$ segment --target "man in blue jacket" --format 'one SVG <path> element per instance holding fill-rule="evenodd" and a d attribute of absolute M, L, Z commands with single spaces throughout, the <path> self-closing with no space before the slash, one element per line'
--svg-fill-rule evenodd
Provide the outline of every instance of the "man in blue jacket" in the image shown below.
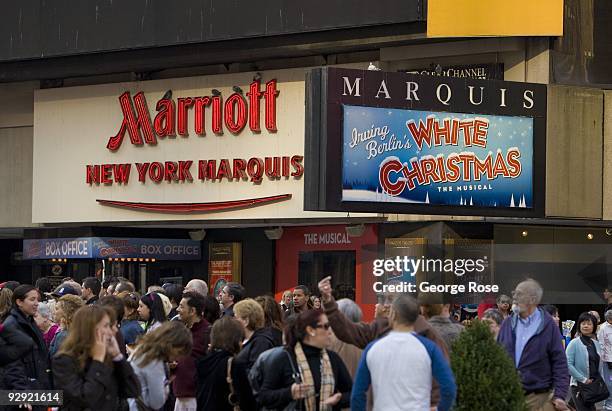
<path fill-rule="evenodd" d="M 538 306 L 542 298 L 543 289 L 535 280 L 529 279 L 518 284 L 513 294 L 513 315 L 507 318 L 502 324 L 498 338 L 498 342 L 502 345 L 513 360 L 521 379 L 527 404 L 531 411 L 543 411 L 568 410 L 565 400 L 568 392 L 569 376 L 566 358 L 561 340 L 559 336 L 559 330 L 551 316 Z"/>
<path fill-rule="evenodd" d="M 456 386 L 452 372 L 447 360 L 438 346 L 430 340 L 415 333 L 414 324 L 419 314 L 419 306 L 415 299 L 407 295 L 399 295 L 392 304 L 390 319 L 393 328 L 389 334 L 369 344 L 363 352 L 356 375 L 351 397 L 351 411 L 366 411 L 366 393 L 371 384 L 374 400 L 373 411 L 397 410 L 416 411 L 430 411 L 431 405 L 432 375 L 440 385 L 441 398 L 438 407 L 438 411 L 447 411 L 451 409 L 456 396 Z"/>

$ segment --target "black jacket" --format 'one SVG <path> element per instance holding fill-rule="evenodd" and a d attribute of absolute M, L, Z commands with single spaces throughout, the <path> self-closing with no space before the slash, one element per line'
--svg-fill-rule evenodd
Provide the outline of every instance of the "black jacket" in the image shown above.
<path fill-rule="evenodd" d="M 223 411 L 233 411 L 233 407 L 228 403 L 228 396 L 230 392 L 229 386 L 226 380 L 227 372 L 227 362 L 231 355 L 229 352 L 222 350 L 213 350 L 198 362 L 196 367 L 197 371 L 197 406 L 198 411 L 206 411 L 210 410 Z M 232 384 L 236 387 L 237 381 Z M 231 370 L 234 371 L 234 366 Z"/>
<path fill-rule="evenodd" d="M 41 332 L 37 327 L 32 317 L 26 316 L 19 308 L 12 308 L 6 320 L 2 323 L 6 329 L 13 329 L 18 330 L 25 334 L 31 342 L 30 348 L 18 360 L 7 365 L 5 369 L 4 382 L 8 389 L 19 390 L 48 389 L 52 389 L 52 382 L 48 350 Z"/>
<path fill-rule="evenodd" d="M 7 327 L 2 327 L 2 331 L 0 331 L 0 367 L 4 367 L 10 363 L 15 361 L 21 357 L 34 347 L 34 341 L 30 338 L 17 327 L 5 328 Z"/>
<path fill-rule="evenodd" d="M 250 339 L 243 345 L 242 349 L 237 355 L 234 362 L 235 385 L 239 399 L 240 407 L 242 411 L 257 410 L 257 404 L 252 392 L 248 378 L 249 371 L 261 353 L 281 344 L 277 344 L 277 336 L 274 328 L 263 328 L 254 332 Z"/>
<path fill-rule="evenodd" d="M 291 386 L 294 382 L 292 375 L 292 368 L 287 353 L 283 350 L 272 357 L 269 363 L 265 365 L 263 382 L 258 397 L 260 404 L 269 409 L 283 409 L 292 401 Z M 335 393 L 340 392 L 342 396 L 341 400 L 331 409 L 340 410 L 349 406 L 352 386 L 352 379 L 342 360 L 335 352 L 327 350 L 335 381 Z M 321 378 L 320 361 L 321 349 L 302 344 L 313 378 L 316 392 L 319 393 Z M 293 350 L 289 349 L 294 368 L 298 369 L 297 362 Z M 297 409 L 306 409 L 302 400 L 297 405 Z"/>
<path fill-rule="evenodd" d="M 78 361 L 71 356 L 60 354 L 53 359 L 53 371 L 57 390 L 63 390 L 63 405 L 59 410 L 66 411 L 86 411 L 90 410 L 103 411 L 114 411 L 120 409 L 120 398 L 135 398 L 141 393 L 137 378 L 128 362 L 124 359 L 117 362 L 113 362 L 110 366 L 90 359 L 84 370 L 80 370 Z"/>

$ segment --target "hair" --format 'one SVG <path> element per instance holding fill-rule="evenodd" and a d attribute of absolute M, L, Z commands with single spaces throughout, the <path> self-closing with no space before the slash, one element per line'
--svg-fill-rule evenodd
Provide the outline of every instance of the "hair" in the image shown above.
<path fill-rule="evenodd" d="M 361 309 L 353 300 L 346 298 L 337 301 L 338 309 L 350 320 L 355 323 L 359 323 L 361 321 L 363 314 Z"/>
<path fill-rule="evenodd" d="M 166 295 L 170 300 L 171 303 L 178 305 L 180 302 L 184 289 L 182 285 L 170 283 L 167 283 L 162 286 Z"/>
<path fill-rule="evenodd" d="M 99 305 L 111 307 L 114 310 L 117 322 L 120 323 L 123 319 L 125 311 L 124 308 L 124 301 L 117 296 L 113 295 L 111 296 L 106 296 L 100 299 L 98 302 Z"/>
<path fill-rule="evenodd" d="M 194 308 L 197 316 L 201 318 L 203 317 L 205 306 L 205 297 L 199 293 L 191 291 L 193 292 L 187 292 L 183 294 L 183 298 L 186 300 L 187 304 L 190 308 Z"/>
<path fill-rule="evenodd" d="M 63 320 L 65 328 L 68 329 L 70 328 L 76 312 L 85 305 L 84 301 L 80 297 L 70 294 L 68 294 L 63 296 L 58 300 L 57 304 L 61 304 L 61 309 L 63 313 L 60 319 Z"/>
<path fill-rule="evenodd" d="M 125 291 L 120 293 L 116 296 L 122 300 L 124 306 L 124 314 L 123 318 L 126 320 L 138 320 L 138 314 L 137 310 L 139 305 L 140 295 L 135 292 L 129 292 Z M 133 310 L 131 314 L 125 316 L 125 307 Z"/>
<path fill-rule="evenodd" d="M 26 296 L 30 291 L 35 290 L 39 295 L 39 299 L 40 297 L 40 293 L 37 288 L 29 284 L 22 284 L 17 287 L 13 290 L 12 299 L 12 305 L 16 307 L 17 307 L 16 300 L 21 300 L 22 301 L 26 299 Z"/>
<path fill-rule="evenodd" d="M 226 284 L 228 296 L 229 295 L 234 296 L 233 300 L 234 305 L 235 304 L 245 298 L 245 289 L 241 284 L 234 282 L 229 282 Z"/>
<path fill-rule="evenodd" d="M 593 315 L 588 312 L 584 312 L 579 315 L 579 316 L 576 322 L 576 329 L 577 327 L 576 335 L 583 335 L 580 331 L 580 327 L 583 322 L 590 321 L 593 327 L 593 333 L 596 334 L 597 330 L 597 324 L 598 324 L 597 320 Z"/>
<path fill-rule="evenodd" d="M 396 297 L 392 304 L 392 309 L 394 314 L 394 318 L 398 323 L 406 325 L 410 325 L 414 323 L 417 319 L 419 314 L 419 306 L 416 300 L 411 296 L 405 294 L 401 294 Z"/>
<path fill-rule="evenodd" d="M 203 318 L 210 324 L 212 324 L 220 318 L 221 311 L 219 303 L 217 299 L 212 296 L 208 295 L 204 297 L 204 303 Z"/>
<path fill-rule="evenodd" d="M 542 299 L 543 294 L 543 290 L 540 284 L 536 280 L 530 279 L 526 279 L 528 280 L 523 281 L 517 285 L 517 287 L 521 285 L 526 288 L 527 293 L 529 296 L 532 304 L 539 304 Z"/>
<path fill-rule="evenodd" d="M 64 354 L 74 358 L 79 362 L 80 370 L 84 370 L 90 355 L 91 349 L 96 342 L 95 328 L 103 320 L 106 315 L 112 321 L 111 308 L 94 304 L 81 307 L 74 315 L 70 331 L 60 346 L 57 356 L 58 355 Z"/>
<path fill-rule="evenodd" d="M 45 318 L 46 319 L 52 320 L 52 314 L 50 304 L 47 302 L 40 302 L 38 306 L 38 310 L 37 310 L 41 317 Z"/>
<path fill-rule="evenodd" d="M 315 328 L 317 325 L 320 318 L 325 313 L 321 310 L 306 310 L 297 315 L 287 326 L 285 333 L 285 337 L 287 346 L 294 348 L 298 342 L 303 342 L 303 341 L 307 334 L 306 328 L 309 326 Z"/>
<path fill-rule="evenodd" d="M 161 286 L 157 285 L 150 285 L 147 289 L 147 294 L 155 292 L 157 293 L 158 292 L 164 293 L 164 289 Z"/>
<path fill-rule="evenodd" d="M 248 320 L 248 324 L 247 328 L 253 331 L 263 328 L 265 324 L 265 315 L 263 309 L 260 304 L 251 298 L 247 298 L 235 304 L 233 309 L 234 315 Z"/>
<path fill-rule="evenodd" d="M 292 297 L 292 292 L 291 290 L 287 290 L 283 292 L 281 302 L 284 302 L 286 296 L 289 295 Z"/>
<path fill-rule="evenodd" d="M 208 295 L 208 287 L 207 283 L 203 280 L 201 279 L 191 279 L 187 284 L 188 288 L 203 295 L 204 296 Z"/>
<path fill-rule="evenodd" d="M 552 316 L 553 316 L 556 314 L 558 314 L 558 309 L 556 306 L 547 304 L 549 305 L 546 305 L 542 306 L 543 310 Z"/>
<path fill-rule="evenodd" d="M 82 286 L 84 286 L 81 288 L 86 288 L 91 289 L 92 293 L 97 297 L 100 293 L 102 285 L 98 279 L 99 278 L 93 277 L 88 277 L 83 280 Z"/>
<path fill-rule="evenodd" d="M 76 291 L 78 296 L 81 296 L 82 294 L 82 289 L 81 284 L 73 280 L 70 280 L 65 282 L 59 287 L 63 286 L 67 286 L 66 285 L 71 287 Z"/>
<path fill-rule="evenodd" d="M 14 292 L 14 290 L 21 284 L 17 281 L 11 281 L 4 282 L 2 288 L 10 289 L 10 290 Z"/>
<path fill-rule="evenodd" d="M 431 318 L 431 317 L 440 315 L 442 313 L 443 305 L 444 304 L 432 304 L 426 303 L 420 305 L 423 314 L 425 318 Z"/>
<path fill-rule="evenodd" d="M 115 285 L 120 281 L 115 277 L 114 276 L 106 279 L 102 282 L 102 288 L 106 289 L 111 285 Z"/>
<path fill-rule="evenodd" d="M 136 360 L 139 366 L 143 367 L 155 360 L 160 360 L 164 362 L 168 362 L 172 350 L 178 348 L 181 356 L 187 356 L 191 351 L 193 343 L 191 331 L 180 321 L 169 321 L 164 323 L 158 328 L 143 336 L 139 340 L 138 346 L 133 355 L 133 359 Z"/>
<path fill-rule="evenodd" d="M 482 319 L 484 320 L 486 319 L 494 321 L 498 326 L 500 326 L 504 319 L 502 313 L 498 309 L 492 308 L 488 308 L 484 313 Z"/>
<path fill-rule="evenodd" d="M 310 290 L 307 286 L 303 285 L 299 285 L 294 288 L 294 292 L 296 290 L 302 290 L 307 297 L 309 297 L 311 294 Z"/>
<path fill-rule="evenodd" d="M 116 285 L 114 289 L 114 293 L 119 293 L 124 291 L 133 292 L 135 291 L 135 287 L 133 283 L 129 281 L 121 281 Z"/>
<path fill-rule="evenodd" d="M 148 307 L 150 311 L 150 316 L 146 323 L 145 329 L 147 329 L 156 321 L 161 323 L 165 322 L 167 318 L 165 314 L 163 304 L 160 296 L 155 292 L 151 292 L 146 294 L 140 298 L 140 301 Z"/>
<path fill-rule="evenodd" d="M 505 303 L 512 304 L 512 298 L 507 295 L 503 294 L 502 294 L 498 296 L 496 300 L 496 304 L 501 304 Z"/>
<path fill-rule="evenodd" d="M 255 298 L 255 301 L 260 304 L 263 310 L 264 314 L 264 321 L 265 327 L 270 327 L 275 328 L 282 331 L 283 327 L 282 315 L 280 307 L 276 302 L 274 298 L 268 295 L 260 296 Z"/>
<path fill-rule="evenodd" d="M 607 322 L 607 320 L 612 320 L 612 310 L 607 310 L 604 315 L 604 316 Z"/>
<path fill-rule="evenodd" d="M 241 345 L 245 337 L 244 328 L 239 321 L 232 317 L 226 316 L 217 321 L 213 324 L 210 337 L 211 339 L 211 349 L 217 349 L 224 350 L 234 355 L 240 351 Z"/>
<path fill-rule="evenodd" d="M 49 278 L 45 277 L 40 277 L 42 278 L 37 279 L 35 283 L 35 287 L 39 290 L 40 293 L 47 293 L 52 291 L 52 284 Z"/>
<path fill-rule="evenodd" d="M 13 305 L 12 299 L 13 295 L 13 291 L 8 288 L 2 288 L 0 291 L 0 323 L 4 320 L 10 311 Z"/>

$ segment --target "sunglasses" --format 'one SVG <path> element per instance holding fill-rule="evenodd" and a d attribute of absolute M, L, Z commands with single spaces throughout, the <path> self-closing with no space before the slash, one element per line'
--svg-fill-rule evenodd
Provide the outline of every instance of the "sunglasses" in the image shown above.
<path fill-rule="evenodd" d="M 325 330 L 329 330 L 331 326 L 330 325 L 329 323 L 325 323 L 323 324 L 317 324 L 315 328 L 323 328 Z"/>

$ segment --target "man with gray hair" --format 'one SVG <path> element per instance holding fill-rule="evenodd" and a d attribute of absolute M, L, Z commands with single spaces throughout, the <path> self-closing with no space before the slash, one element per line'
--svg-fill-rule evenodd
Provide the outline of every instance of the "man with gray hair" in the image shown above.
<path fill-rule="evenodd" d="M 184 289 L 183 293 L 190 292 L 195 292 L 202 295 L 203 296 L 207 296 L 208 294 L 208 287 L 207 283 L 203 280 L 199 279 L 191 279 L 187 284 Z"/>
<path fill-rule="evenodd" d="M 604 410 L 612 411 L 612 384 L 610 380 L 612 376 L 612 309 L 610 309 L 605 312 L 605 322 L 601 325 L 597 335 L 597 337 L 602 349 L 600 354 L 600 358 L 603 363 L 603 370 L 602 377 L 606 383 L 611 394 L 609 398 L 604 401 Z"/>
<path fill-rule="evenodd" d="M 456 386 L 450 366 L 441 350 L 430 340 L 415 333 L 414 325 L 419 315 L 419 305 L 413 297 L 403 294 L 393 300 L 390 315 L 392 330 L 388 335 L 369 344 L 365 349 L 360 362 L 351 396 L 351 411 L 366 411 L 366 392 L 371 384 L 375 410 L 403 410 L 428 411 L 431 407 L 432 376 L 439 383 L 441 396 L 437 410 L 444 411 L 450 410 L 456 397 Z"/>
<path fill-rule="evenodd" d="M 498 337 L 498 341 L 512 359 L 519 373 L 525 394 L 526 403 L 530 411 L 543 411 L 568 410 L 565 400 L 567 396 L 569 384 L 569 375 L 566 357 L 562 343 L 559 337 L 559 330 L 551 316 L 538 306 L 543 296 L 543 289 L 536 280 L 528 279 L 518 284 L 512 294 L 513 300 L 512 310 L 514 314 L 503 321 Z"/>

